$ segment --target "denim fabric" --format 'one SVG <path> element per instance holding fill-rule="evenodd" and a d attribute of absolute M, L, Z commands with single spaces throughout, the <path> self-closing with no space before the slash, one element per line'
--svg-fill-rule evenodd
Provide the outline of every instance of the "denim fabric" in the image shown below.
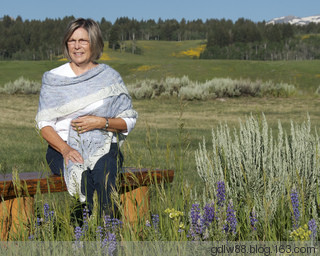
<path fill-rule="evenodd" d="M 83 172 L 81 182 L 81 192 L 86 196 L 88 208 L 90 212 L 92 212 L 93 206 L 93 199 L 94 191 L 97 191 L 99 208 L 99 213 L 101 217 L 104 211 L 104 213 L 114 217 L 114 213 L 117 212 L 116 206 L 111 204 L 111 200 L 110 196 L 113 188 L 116 188 L 116 181 L 118 170 L 121 170 L 123 161 L 123 156 L 121 152 L 116 143 L 111 143 L 110 151 L 99 159 L 92 170 L 88 169 Z M 64 160 L 61 154 L 50 146 L 49 145 L 47 152 L 46 159 L 53 174 L 59 175 L 63 174 L 63 164 Z"/>
<path fill-rule="evenodd" d="M 61 153 L 57 151 L 49 145 L 47 150 L 46 157 L 47 162 L 53 174 L 60 175 L 62 175 L 63 177 L 64 161 L 63 157 Z"/>
<path fill-rule="evenodd" d="M 81 192 L 86 195 L 88 207 L 90 211 L 92 211 L 93 205 L 93 194 L 96 189 L 98 197 L 99 213 L 101 216 L 104 212 L 114 218 L 114 213 L 117 212 L 116 206 L 111 204 L 111 193 L 114 187 L 116 189 L 116 181 L 118 170 L 121 170 L 123 161 L 123 156 L 116 143 L 112 143 L 109 152 L 99 159 L 92 170 L 88 169 L 82 174 L 81 185 Z"/>

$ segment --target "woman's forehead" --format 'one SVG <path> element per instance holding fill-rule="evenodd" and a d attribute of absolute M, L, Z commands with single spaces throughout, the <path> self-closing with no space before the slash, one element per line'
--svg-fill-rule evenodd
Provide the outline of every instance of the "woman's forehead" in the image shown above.
<path fill-rule="evenodd" d="M 71 38 L 76 38 L 89 39 L 89 35 L 87 31 L 88 30 L 84 30 L 86 29 L 79 27 L 81 28 L 77 28 L 71 35 L 70 38 L 73 37 Z"/>

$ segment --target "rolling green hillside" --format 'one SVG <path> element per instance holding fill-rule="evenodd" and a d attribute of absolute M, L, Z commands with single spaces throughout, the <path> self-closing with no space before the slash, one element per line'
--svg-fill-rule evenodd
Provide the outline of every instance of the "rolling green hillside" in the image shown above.
<path fill-rule="evenodd" d="M 136 46 L 143 53 L 139 55 L 117 50 L 116 52 L 106 47 L 100 62 L 106 63 L 118 70 L 127 84 L 137 79 L 147 79 L 145 78 L 160 79 L 169 76 L 179 77 L 186 75 L 193 80 L 204 81 L 215 77 L 246 78 L 253 80 L 272 80 L 276 82 L 283 82 L 295 85 L 302 91 L 307 92 L 314 92 L 320 85 L 320 60 L 308 61 L 251 61 L 229 60 L 200 60 L 196 58 L 204 47 L 205 42 L 200 40 L 193 41 L 171 42 L 163 41 L 137 41 Z M 21 76 L 33 80 L 40 80 L 43 72 L 59 65 L 66 60 L 57 60 L 53 61 L 0 61 L 0 85 L 3 86 L 6 82 L 14 80 Z M 130 48 L 132 43 L 128 40 L 125 47 Z"/>

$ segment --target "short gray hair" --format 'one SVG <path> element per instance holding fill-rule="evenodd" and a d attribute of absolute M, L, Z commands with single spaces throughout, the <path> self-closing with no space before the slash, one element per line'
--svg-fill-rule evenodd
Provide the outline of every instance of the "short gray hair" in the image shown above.
<path fill-rule="evenodd" d="M 79 18 L 75 20 L 71 22 L 70 22 L 66 30 L 63 40 L 63 51 L 65 56 L 71 61 L 71 58 L 69 54 L 68 47 L 68 41 L 69 39 L 76 29 L 81 28 L 83 28 L 88 32 L 89 36 L 90 46 L 91 52 L 91 56 L 90 60 L 93 61 L 98 60 L 101 56 L 103 52 L 104 44 L 102 37 L 102 34 L 99 25 L 94 20 L 90 19 Z"/>

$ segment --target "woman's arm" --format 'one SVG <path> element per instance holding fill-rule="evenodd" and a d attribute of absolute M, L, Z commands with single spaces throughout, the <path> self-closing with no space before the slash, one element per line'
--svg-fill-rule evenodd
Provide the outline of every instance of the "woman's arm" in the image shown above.
<path fill-rule="evenodd" d="M 80 153 L 76 150 L 71 147 L 64 141 L 62 139 L 51 126 L 44 126 L 40 131 L 42 137 L 47 141 L 49 145 L 62 154 L 62 155 L 67 165 L 69 160 L 70 160 L 75 163 L 83 163 L 83 159 Z"/>
<path fill-rule="evenodd" d="M 105 129 L 107 120 L 106 119 L 106 118 L 94 116 L 83 116 L 76 119 L 71 122 L 72 128 L 81 134 L 82 133 L 92 130 L 97 129 Z M 107 130 L 107 131 L 116 132 L 122 132 L 127 130 L 127 125 L 125 121 L 121 118 L 108 118 L 108 122 L 109 124 Z"/>

